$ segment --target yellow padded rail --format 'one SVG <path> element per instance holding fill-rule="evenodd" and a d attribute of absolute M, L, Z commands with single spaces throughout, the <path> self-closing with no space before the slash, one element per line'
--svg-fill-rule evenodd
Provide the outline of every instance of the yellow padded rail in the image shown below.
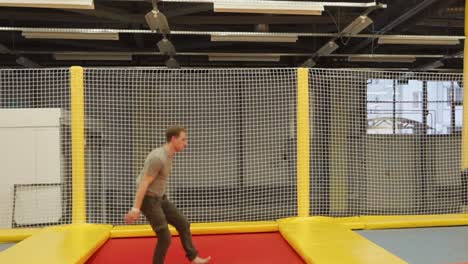
<path fill-rule="evenodd" d="M 85 118 L 84 79 L 84 70 L 82 67 L 74 66 L 70 68 L 71 80 L 70 78 L 71 100 L 71 114 L 72 124 L 71 122 L 72 154 L 72 222 L 77 224 L 86 222 L 86 201 L 85 156 Z"/>
<path fill-rule="evenodd" d="M 191 224 L 191 230 L 192 234 L 196 235 L 219 234 L 247 233 L 270 232 L 278 232 L 278 223 L 271 221 L 263 221 L 261 222 L 230 222 L 208 223 L 197 223 Z M 111 232 L 111 238 L 126 237 L 140 237 L 155 236 L 154 232 L 149 225 L 137 225 L 133 226 L 115 226 Z M 176 235 L 177 231 L 170 225 L 170 231 L 172 235 Z"/>
<path fill-rule="evenodd" d="M 328 217 L 322 217 L 327 220 L 325 221 L 330 221 L 337 224 L 340 224 L 349 229 L 354 230 L 364 229 L 366 228 L 366 224 L 361 217 L 355 216 L 357 217 L 340 217 L 336 218 Z"/>
<path fill-rule="evenodd" d="M 468 169 L 468 107 L 463 107 L 463 116 L 462 139 L 462 146 L 461 150 L 462 154 L 461 161 L 461 167 L 462 171 Z M 464 87 L 467 87 L 468 69 L 468 56 L 467 58 L 468 52 L 468 41 L 464 40 L 464 47 L 463 70 L 463 83 Z M 465 36 L 468 36 L 468 1 L 465 1 L 465 26 L 464 28 Z M 468 93 L 464 93 L 463 98 L 464 103 L 468 102 Z"/>
<path fill-rule="evenodd" d="M 328 217 L 298 217 L 283 219 L 277 221 L 245 222 L 197 223 L 190 225 L 193 235 L 238 233 L 279 232 L 307 263 L 319 264 L 324 263 L 407 263 L 351 230 L 356 229 L 373 229 L 468 225 L 468 214 L 449 214 L 447 215 L 419 215 L 397 216 L 364 216 L 336 218 Z M 61 263 L 83 263 L 109 238 L 155 236 L 150 225 L 120 226 L 85 224 L 74 224 L 63 226 L 49 227 L 42 229 L 0 229 L 0 242 L 21 242 L 0 253 L 0 263 L 48 263 L 52 264 Z M 177 235 L 175 229 L 170 227 L 172 234 Z"/>
<path fill-rule="evenodd" d="M 365 224 L 365 229 L 378 229 L 401 228 L 408 228 L 446 226 L 453 226 L 468 225 L 468 214 L 447 214 L 445 215 L 413 215 L 391 216 L 364 216 L 360 217 L 361 221 Z"/>
<path fill-rule="evenodd" d="M 310 264 L 344 264 L 373 264 L 377 263 L 382 264 L 388 263 L 397 264 L 406 262 L 382 248 L 340 224 L 330 219 L 310 217 L 312 218 L 294 218 L 279 220 L 279 229 L 281 234 L 306 262 Z"/>
<path fill-rule="evenodd" d="M 353 230 L 366 229 L 366 230 L 377 229 L 412 228 L 427 227 L 440 227 L 457 226 L 468 225 L 468 214 L 442 214 L 440 215 L 406 215 L 372 216 L 341 217 L 334 218 L 332 217 L 318 217 L 320 216 L 311 217 L 316 221 L 321 220 L 340 224 L 345 227 Z"/>
<path fill-rule="evenodd" d="M 17 242 L 22 240 L 41 230 L 42 229 L 32 228 L 18 228 L 14 229 L 0 229 L 0 242 Z"/>
<path fill-rule="evenodd" d="M 310 135 L 309 106 L 309 71 L 305 68 L 299 68 L 297 72 L 297 128 L 297 192 L 298 216 L 303 217 L 309 216 L 310 182 L 309 184 L 310 177 L 309 173 L 310 165 L 309 156 L 310 158 L 309 139 Z"/>
<path fill-rule="evenodd" d="M 62 226 L 46 228 L 4 251 L 0 253 L 0 263 L 31 264 L 29 263 L 42 264 L 56 264 L 73 263 L 80 264 L 85 262 L 100 246 L 106 242 L 109 237 L 112 226 L 108 225 L 78 224 L 76 225 Z"/>

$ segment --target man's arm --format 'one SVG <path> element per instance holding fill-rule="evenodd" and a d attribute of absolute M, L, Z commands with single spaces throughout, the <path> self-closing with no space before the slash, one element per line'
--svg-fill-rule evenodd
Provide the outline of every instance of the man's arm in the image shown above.
<path fill-rule="evenodd" d="M 133 208 L 129 211 L 125 217 L 125 220 L 127 224 L 139 219 L 141 206 L 145 195 L 150 184 L 155 180 L 156 176 L 161 168 L 162 163 L 157 157 L 145 163 L 144 169 L 144 173 L 139 183 L 135 196 Z"/>
<path fill-rule="evenodd" d="M 148 187 L 153 181 L 155 177 L 147 174 L 145 174 L 142 178 L 136 192 L 133 208 L 126 214 L 125 219 L 125 223 L 129 224 L 139 219 L 140 217 L 140 210 L 142 203 L 144 197 L 148 188 Z"/>
<path fill-rule="evenodd" d="M 133 207 L 139 210 L 141 209 L 142 202 L 149 185 L 154 181 L 155 177 L 147 174 L 145 174 L 141 180 L 137 190 L 136 193 Z"/>

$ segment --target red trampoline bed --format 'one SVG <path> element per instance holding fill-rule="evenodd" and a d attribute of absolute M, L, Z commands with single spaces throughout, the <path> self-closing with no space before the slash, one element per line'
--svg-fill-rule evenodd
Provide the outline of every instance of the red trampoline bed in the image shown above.
<path fill-rule="evenodd" d="M 306 263 L 302 259 L 288 243 L 283 238 L 279 232 L 273 232 L 269 233 L 228 234 L 208 235 L 194 235 L 193 240 L 195 245 L 199 251 L 200 256 L 204 257 L 209 255 L 213 258 L 210 263 L 215 264 L 246 264 L 250 263 L 261 264 L 273 264 L 277 263 L 300 264 Z M 91 256 L 86 263 L 89 264 L 97 264 L 152 263 L 152 257 L 157 238 L 153 237 L 135 237 L 131 238 L 111 238 Z M 171 244 L 166 257 L 166 264 L 179 264 L 190 263 L 186 257 L 182 246 L 178 236 L 173 236 Z"/>

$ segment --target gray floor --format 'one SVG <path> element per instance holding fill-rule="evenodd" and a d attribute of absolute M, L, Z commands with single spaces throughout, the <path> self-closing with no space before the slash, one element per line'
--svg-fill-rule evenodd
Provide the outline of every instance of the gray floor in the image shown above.
<path fill-rule="evenodd" d="M 422 228 L 398 229 L 376 230 L 360 230 L 356 232 L 364 237 L 394 254 L 411 264 L 444 264 L 458 262 L 468 262 L 468 225 L 461 227 Z"/>
<path fill-rule="evenodd" d="M 0 241 L 0 252 L 3 251 L 16 244 L 17 243 L 1 243 Z"/>

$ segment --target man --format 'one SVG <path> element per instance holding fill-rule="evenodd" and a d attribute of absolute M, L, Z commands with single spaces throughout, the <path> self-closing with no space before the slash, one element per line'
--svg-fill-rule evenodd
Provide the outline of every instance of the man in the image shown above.
<path fill-rule="evenodd" d="M 190 229 L 190 224 L 182 213 L 168 199 L 165 192 L 168 179 L 172 166 L 172 160 L 175 154 L 183 150 L 187 144 L 186 128 L 176 126 L 169 128 L 166 132 L 166 144 L 160 147 L 155 149 L 148 154 L 141 172 L 137 178 L 137 189 L 133 208 L 127 213 L 125 218 L 127 225 L 140 218 L 140 209 L 151 225 L 158 238 L 157 245 L 154 252 L 153 259 L 153 264 L 163 264 L 168 249 L 171 241 L 171 235 L 167 225 L 170 224 L 174 226 L 178 232 L 187 257 L 194 264 L 198 264 L 209 263 L 211 257 L 205 258 L 200 258 L 193 244 Z"/>

